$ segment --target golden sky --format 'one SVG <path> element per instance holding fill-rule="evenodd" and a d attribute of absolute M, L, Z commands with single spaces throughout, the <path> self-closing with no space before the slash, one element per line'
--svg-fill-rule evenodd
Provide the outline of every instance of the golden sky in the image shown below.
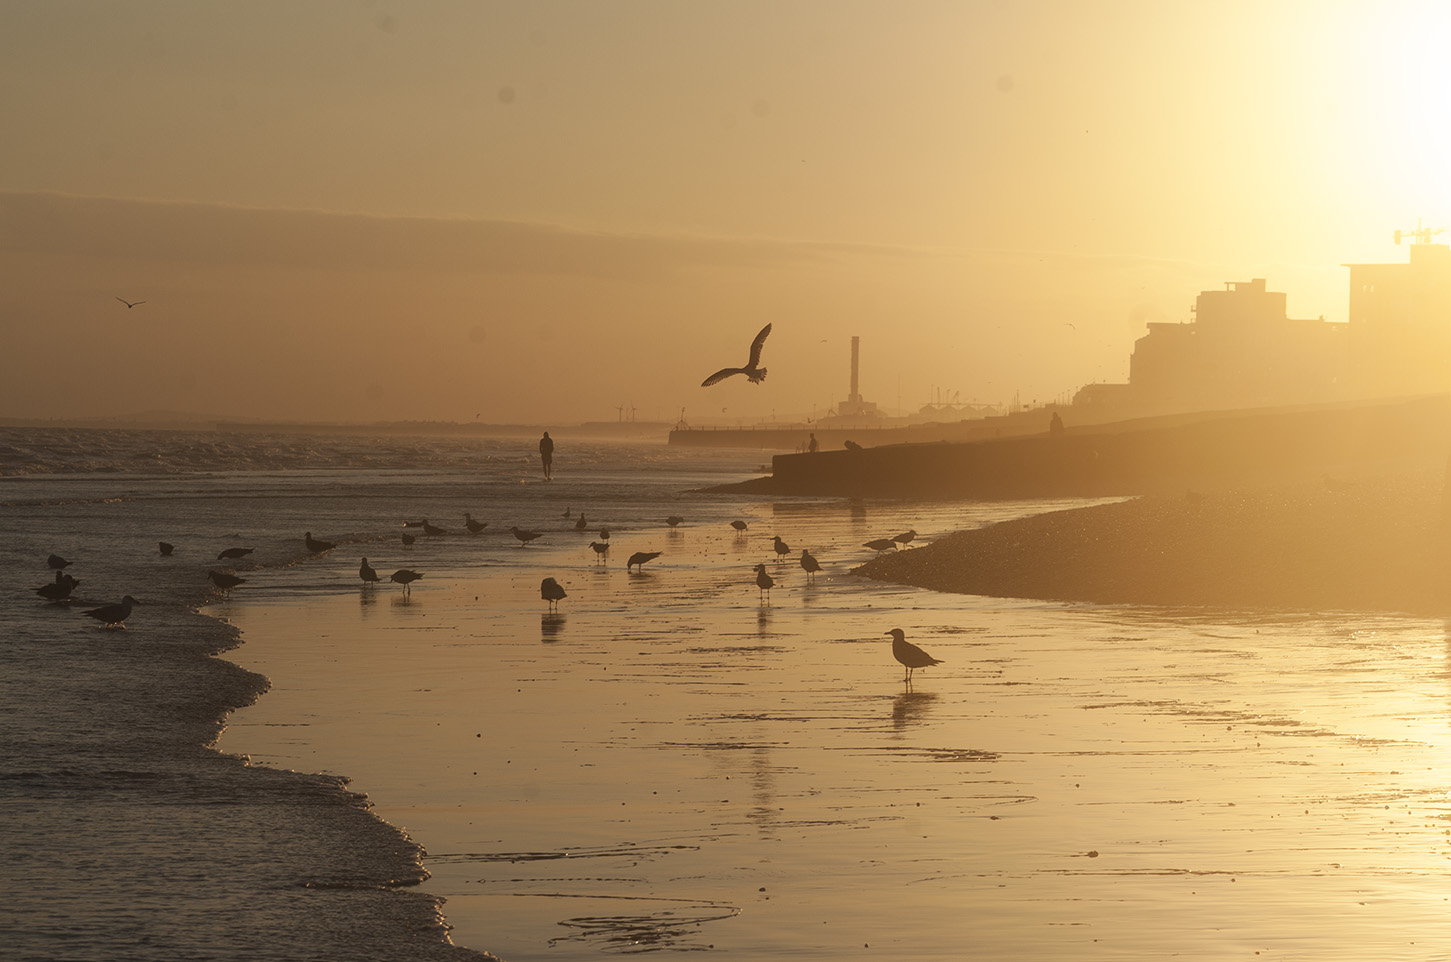
<path fill-rule="evenodd" d="M 1065 398 L 1086 382 L 1126 379 L 1129 351 L 1149 320 L 1184 321 L 1198 291 L 1258 276 L 1288 295 L 1291 316 L 1346 319 L 1346 262 L 1404 261 L 1393 230 L 1451 224 L 1451 5 L 1444 2 L 989 2 L 985 0 L 519 0 L 235 0 L 0 0 L 0 416 L 78 416 L 160 410 L 315 420 L 441 419 L 564 424 L 616 418 L 618 405 L 634 405 L 639 419 L 703 421 L 812 416 L 845 397 L 850 335 L 862 336 L 862 393 L 888 409 L 919 407 L 941 389 L 985 402 Z M 744 362 L 751 336 L 769 320 L 765 384 L 697 385 L 717 367 Z"/>

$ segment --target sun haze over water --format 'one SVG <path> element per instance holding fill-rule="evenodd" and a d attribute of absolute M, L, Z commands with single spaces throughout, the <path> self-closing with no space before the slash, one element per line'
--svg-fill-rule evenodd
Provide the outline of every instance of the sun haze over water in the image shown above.
<path fill-rule="evenodd" d="M 77 2 L 7 5 L 0 40 L 0 108 L 8 131 L 0 168 L 0 315 L 5 338 L 0 417 L 88 417 L 163 410 L 271 420 L 607 421 L 622 403 L 651 420 L 804 417 L 843 398 L 850 336 L 863 338 L 862 384 L 889 409 L 916 408 L 938 387 L 984 402 L 1065 397 L 1087 382 L 1124 380 L 1130 348 L 1151 321 L 1187 321 L 1196 292 L 1253 276 L 1286 293 L 1291 316 L 1347 320 L 1346 264 L 1397 260 L 1394 230 L 1451 224 L 1450 11 L 1443 3 L 861 2 L 370 2 L 189 4 Z M 743 361 L 753 333 L 770 322 L 764 384 L 733 379 L 701 393 L 701 378 Z"/>

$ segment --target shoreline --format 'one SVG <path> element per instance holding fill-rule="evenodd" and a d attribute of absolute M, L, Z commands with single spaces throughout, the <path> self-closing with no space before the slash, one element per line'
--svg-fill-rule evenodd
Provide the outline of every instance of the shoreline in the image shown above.
<path fill-rule="evenodd" d="M 1170 496 L 1151 496 L 1045 514 L 955 533 L 931 544 L 874 559 L 853 570 L 864 577 L 939 591 L 1002 597 L 1114 605 L 1264 608 L 1291 611 L 1356 610 L 1438 617 L 1450 614 L 1451 560 L 1442 504 L 1442 477 L 1433 470 L 1344 481 L 1328 478 L 1270 487 Z"/>

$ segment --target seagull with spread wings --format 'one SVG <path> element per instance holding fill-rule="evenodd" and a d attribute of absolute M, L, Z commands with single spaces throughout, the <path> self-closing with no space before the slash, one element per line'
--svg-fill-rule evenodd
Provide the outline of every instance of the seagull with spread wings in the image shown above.
<path fill-rule="evenodd" d="M 146 303 L 145 301 L 130 302 L 116 295 L 116 299 L 124 304 L 128 309 Z"/>
<path fill-rule="evenodd" d="M 768 323 L 756 336 L 751 345 L 749 359 L 746 366 L 737 368 L 723 368 L 702 381 L 702 387 L 707 387 L 736 374 L 744 374 L 751 383 L 760 383 L 765 379 L 767 372 L 765 368 L 758 367 L 764 342 L 771 331 L 772 325 Z"/>

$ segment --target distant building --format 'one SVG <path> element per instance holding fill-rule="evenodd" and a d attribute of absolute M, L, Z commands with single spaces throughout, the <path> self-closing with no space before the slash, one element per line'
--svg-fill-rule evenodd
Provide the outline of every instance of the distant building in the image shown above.
<path fill-rule="evenodd" d="M 1349 316 L 1351 352 L 1351 389 L 1356 397 L 1399 396 L 1451 391 L 1451 247 L 1423 242 L 1411 244 L 1408 264 L 1347 264 L 1350 271 Z"/>

